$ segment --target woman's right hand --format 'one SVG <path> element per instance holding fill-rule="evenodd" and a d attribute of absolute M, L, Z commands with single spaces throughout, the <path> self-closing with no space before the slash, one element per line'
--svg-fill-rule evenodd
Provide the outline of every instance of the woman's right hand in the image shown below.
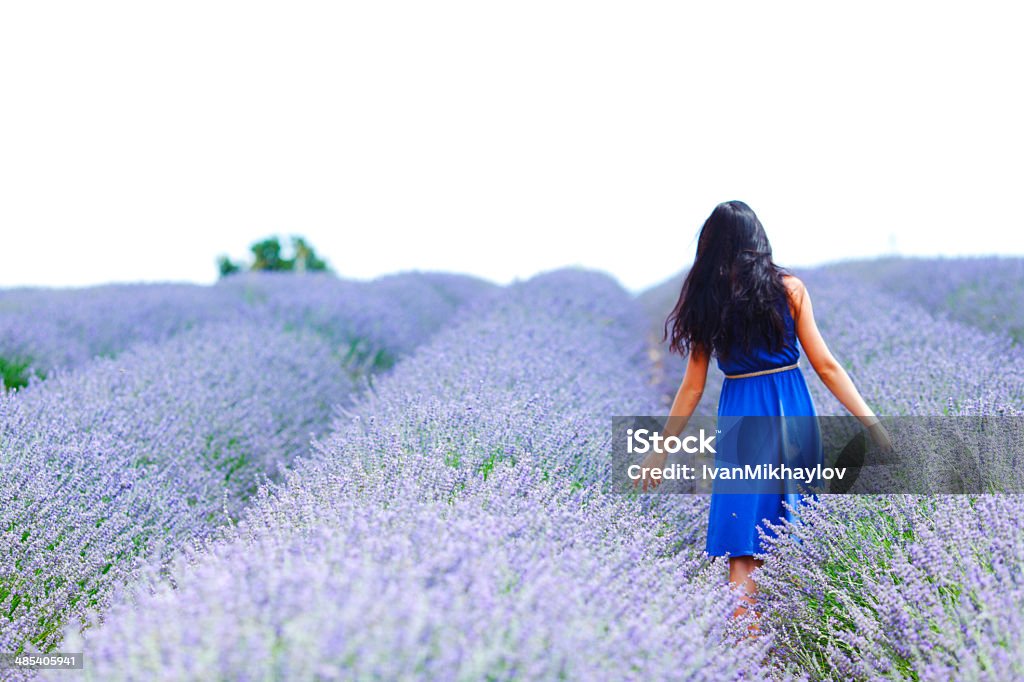
<path fill-rule="evenodd" d="M 658 486 L 662 481 L 662 479 L 651 476 L 650 469 L 664 469 L 667 459 L 667 452 L 654 450 L 645 457 L 641 464 L 641 478 L 634 481 L 634 488 L 642 482 L 642 489 L 645 493 L 650 486 L 651 491 Z"/>

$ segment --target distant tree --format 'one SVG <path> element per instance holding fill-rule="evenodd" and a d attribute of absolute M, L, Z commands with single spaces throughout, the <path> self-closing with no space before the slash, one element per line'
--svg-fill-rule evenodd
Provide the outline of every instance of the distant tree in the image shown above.
<path fill-rule="evenodd" d="M 296 236 L 291 237 L 291 258 L 284 257 L 280 241 L 275 235 L 253 244 L 250 248 L 253 255 L 252 263 L 246 265 L 233 262 L 226 256 L 220 256 L 217 261 L 220 276 L 224 277 L 243 270 L 258 271 L 292 271 L 296 272 L 329 271 L 326 262 L 316 255 L 314 248 L 302 237 Z"/>
<path fill-rule="evenodd" d="M 301 237 L 292 237 L 292 243 L 295 254 L 294 259 L 294 269 L 301 272 L 308 271 L 327 271 L 327 264 L 316 255 L 313 248 Z"/>
<path fill-rule="evenodd" d="M 220 276 L 223 277 L 233 274 L 240 271 L 241 267 L 237 264 L 233 262 L 225 255 L 221 255 L 217 260 L 218 268 Z"/>
<path fill-rule="evenodd" d="M 250 249 L 255 257 L 250 269 L 256 271 L 283 271 L 292 270 L 292 262 L 281 257 L 281 246 L 277 237 L 272 237 L 253 244 Z"/>

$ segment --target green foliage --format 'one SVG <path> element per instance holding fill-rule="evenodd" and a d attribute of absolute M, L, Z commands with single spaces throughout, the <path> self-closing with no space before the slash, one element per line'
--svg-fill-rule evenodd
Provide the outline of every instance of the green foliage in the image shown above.
<path fill-rule="evenodd" d="M 245 270 L 254 271 L 301 272 L 330 271 L 327 263 L 317 255 L 314 249 L 304 238 L 297 236 L 291 238 L 290 255 L 286 257 L 282 252 L 281 242 L 278 237 L 272 236 L 255 243 L 250 247 L 253 257 L 251 263 L 247 265 L 233 262 L 227 257 L 222 255 L 217 260 L 218 268 L 221 278 Z"/>
<path fill-rule="evenodd" d="M 294 253 L 293 261 L 295 270 L 300 272 L 307 271 L 325 271 L 328 269 L 325 261 L 321 260 L 315 253 L 314 249 L 301 237 L 293 237 L 292 242 Z"/>
<path fill-rule="evenodd" d="M 220 276 L 223 277 L 236 273 L 241 269 L 239 265 L 233 262 L 226 256 L 222 255 L 217 260 L 218 268 Z"/>
<path fill-rule="evenodd" d="M 250 248 L 254 256 L 254 261 L 249 269 L 256 271 L 284 271 L 292 269 L 290 261 L 286 260 L 281 257 L 281 245 L 277 237 L 272 237 L 253 244 Z"/>
<path fill-rule="evenodd" d="M 39 372 L 33 372 L 31 368 L 31 359 L 26 357 L 6 357 L 0 356 L 0 378 L 2 378 L 4 387 L 9 390 L 26 387 L 32 374 L 36 374 L 42 376 Z"/>

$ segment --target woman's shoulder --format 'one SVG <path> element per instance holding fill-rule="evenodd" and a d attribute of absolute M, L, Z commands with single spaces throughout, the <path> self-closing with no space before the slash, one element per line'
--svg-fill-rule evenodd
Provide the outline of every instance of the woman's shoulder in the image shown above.
<path fill-rule="evenodd" d="M 806 291 L 806 287 L 802 280 L 790 273 L 787 273 L 782 276 L 783 283 L 786 288 L 790 311 L 794 319 L 798 317 L 802 302 Z"/>
<path fill-rule="evenodd" d="M 791 273 L 784 273 L 782 276 L 782 280 L 789 291 L 796 291 L 804 287 L 804 282 L 795 275 Z"/>
<path fill-rule="evenodd" d="M 787 273 L 782 275 L 782 281 L 786 288 L 790 299 L 798 301 L 801 299 L 806 289 L 804 282 L 796 276 L 790 273 Z"/>

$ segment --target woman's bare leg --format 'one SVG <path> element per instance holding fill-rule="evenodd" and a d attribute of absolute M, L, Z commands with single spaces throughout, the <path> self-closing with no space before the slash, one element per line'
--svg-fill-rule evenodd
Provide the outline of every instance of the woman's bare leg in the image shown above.
<path fill-rule="evenodd" d="M 756 585 L 751 577 L 751 573 L 757 568 L 763 565 L 763 560 L 748 555 L 729 557 L 729 580 L 731 584 L 743 587 L 742 602 L 737 608 L 733 615 L 736 617 L 744 615 L 748 610 L 748 604 L 753 605 L 756 593 Z M 757 631 L 756 625 L 752 625 L 750 630 Z"/>

